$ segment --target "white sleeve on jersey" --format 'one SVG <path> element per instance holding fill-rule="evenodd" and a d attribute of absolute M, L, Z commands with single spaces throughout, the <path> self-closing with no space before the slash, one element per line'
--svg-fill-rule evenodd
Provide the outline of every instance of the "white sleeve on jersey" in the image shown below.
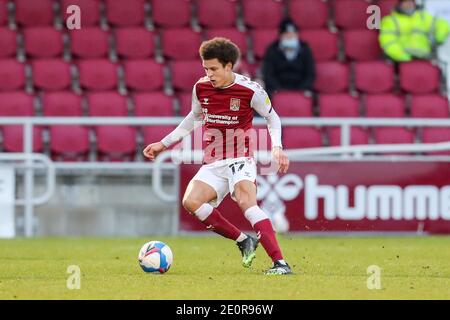
<path fill-rule="evenodd" d="M 202 125 L 202 109 L 199 101 L 196 94 L 196 86 L 194 86 L 192 94 L 192 109 L 190 112 L 177 127 L 177 128 L 160 141 L 167 147 L 179 141 L 192 132 L 193 130 Z"/>
<path fill-rule="evenodd" d="M 281 122 L 279 117 L 273 108 L 269 97 L 265 91 L 261 89 L 255 91 L 251 101 L 251 107 L 260 115 L 265 118 L 267 122 L 268 128 L 272 143 L 272 147 L 282 147 L 281 134 Z"/>

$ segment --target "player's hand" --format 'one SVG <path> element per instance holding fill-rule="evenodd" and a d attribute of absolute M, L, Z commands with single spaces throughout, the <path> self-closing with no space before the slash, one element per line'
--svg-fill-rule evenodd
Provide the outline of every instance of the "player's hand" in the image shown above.
<path fill-rule="evenodd" d="M 167 147 L 161 142 L 157 142 L 155 143 L 149 144 L 143 151 L 144 156 L 153 161 L 158 155 L 158 154 L 167 149 Z"/>
<path fill-rule="evenodd" d="M 272 154 L 276 161 L 278 165 L 278 172 L 282 173 L 286 173 L 289 167 L 289 159 L 281 147 L 274 147 L 272 150 Z"/>

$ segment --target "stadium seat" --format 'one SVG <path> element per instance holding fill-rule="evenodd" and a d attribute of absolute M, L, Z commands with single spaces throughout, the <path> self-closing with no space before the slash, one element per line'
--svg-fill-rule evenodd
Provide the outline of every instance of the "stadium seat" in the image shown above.
<path fill-rule="evenodd" d="M 79 61 L 78 65 L 79 73 L 79 78 L 80 84 L 83 89 L 100 91 L 105 90 L 113 90 L 117 89 L 117 66 L 113 63 L 108 60 L 96 59 L 91 59 L 87 60 L 83 60 Z"/>
<path fill-rule="evenodd" d="M 115 91 L 111 91 L 109 92 L 92 92 L 87 95 L 88 106 L 89 104 L 88 110 L 89 116 L 96 116 L 98 117 L 105 116 L 109 117 L 114 116 L 128 116 L 128 110 L 126 98 Z"/>
<path fill-rule="evenodd" d="M 179 115 L 182 116 L 186 116 L 192 109 L 192 93 L 190 92 L 183 92 L 185 93 L 180 93 L 178 96 L 178 98 L 180 105 Z"/>
<path fill-rule="evenodd" d="M 422 142 L 425 143 L 450 142 L 450 128 L 440 127 L 442 128 L 432 127 L 426 127 L 428 128 L 423 128 L 422 135 Z M 441 151 L 437 152 L 429 152 L 426 154 L 433 155 L 450 155 L 450 151 Z"/>
<path fill-rule="evenodd" d="M 201 61 L 197 60 L 191 60 L 189 61 L 173 61 L 171 64 L 172 85 L 175 90 L 180 91 L 191 92 L 194 85 L 200 78 L 206 76 L 202 66 Z"/>
<path fill-rule="evenodd" d="M 314 83 L 314 87 L 318 92 L 323 93 L 339 93 L 348 90 L 349 78 L 350 73 L 349 66 L 346 64 L 338 62 L 322 62 L 316 64 L 316 79 Z"/>
<path fill-rule="evenodd" d="M 272 99 L 272 104 L 278 115 L 282 117 L 313 117 L 312 110 L 313 102 L 311 97 L 308 97 L 303 94 L 299 92 L 294 92 L 287 91 L 275 93 Z"/>
<path fill-rule="evenodd" d="M 355 84 L 357 89 L 365 93 L 378 94 L 392 91 L 394 87 L 394 66 L 383 61 L 372 61 L 370 62 L 360 62 L 355 64 Z"/>
<path fill-rule="evenodd" d="M 447 98 L 440 95 L 434 95 L 418 95 L 412 96 L 411 103 L 411 116 L 415 118 L 449 118 L 449 102 Z"/>
<path fill-rule="evenodd" d="M 339 0 L 334 2 L 334 17 L 335 23 L 338 28 L 347 29 L 365 29 L 367 24 L 368 15 L 367 13 L 367 9 L 370 4 L 365 0 Z"/>
<path fill-rule="evenodd" d="M 308 30 L 300 31 L 300 38 L 304 41 L 308 43 L 311 49 L 316 62 L 320 62 L 325 61 L 334 60 L 337 58 L 338 48 L 338 38 L 337 34 L 332 32 L 327 29 L 319 29 L 317 30 Z"/>
<path fill-rule="evenodd" d="M 49 131 L 50 135 L 50 141 L 49 146 L 53 161 L 86 161 L 87 159 L 90 147 L 89 138 L 89 130 L 85 127 L 77 125 L 58 125 L 56 126 L 51 126 Z"/>
<path fill-rule="evenodd" d="M 204 27 L 209 28 L 223 28 L 232 27 L 236 26 L 236 21 L 237 17 L 236 10 L 236 1 L 230 0 L 197 0 L 197 13 L 199 24 Z"/>
<path fill-rule="evenodd" d="M 358 61 L 370 61 L 380 59 L 382 56 L 382 50 L 379 44 L 378 37 L 378 32 L 375 30 L 366 30 L 346 30 L 343 32 L 343 36 L 345 55 L 347 59 Z"/>
<path fill-rule="evenodd" d="M 170 2 L 165 0 L 151 0 L 152 14 L 154 24 L 159 28 L 174 28 L 189 27 L 191 14 L 190 2 L 186 0 L 171 0 Z M 174 7 L 177 10 L 173 10 Z"/>
<path fill-rule="evenodd" d="M 261 60 L 264 56 L 267 49 L 271 43 L 277 40 L 278 34 L 278 29 L 257 29 L 252 31 L 251 33 L 253 45 L 253 52 L 256 59 Z"/>
<path fill-rule="evenodd" d="M 8 20 L 8 15 L 7 0 L 0 0 L 0 26 L 3 26 L 7 24 Z"/>
<path fill-rule="evenodd" d="M 251 28 L 277 28 L 283 17 L 283 3 L 279 1 L 273 0 L 247 0 L 242 2 L 242 7 L 243 13 L 244 23 Z"/>
<path fill-rule="evenodd" d="M 10 29 L 5 27 L 0 27 L 0 59 L 14 57 L 16 54 L 17 46 L 16 31 Z"/>
<path fill-rule="evenodd" d="M 162 43 L 163 55 L 169 59 L 180 60 L 188 60 L 198 58 L 199 55 L 198 50 L 201 43 L 201 37 L 200 33 L 196 32 L 191 29 L 187 28 L 180 29 L 166 29 L 162 31 L 161 38 Z"/>
<path fill-rule="evenodd" d="M 0 91 L 9 91 L 20 90 L 24 88 L 25 82 L 25 68 L 23 64 L 14 59 L 7 59 L 1 60 L 0 58 Z"/>
<path fill-rule="evenodd" d="M 291 0 L 289 3 L 289 10 L 291 17 L 301 30 L 308 29 L 319 29 L 327 27 L 328 17 L 328 7 L 327 3 L 321 0 Z"/>
<path fill-rule="evenodd" d="M 80 96 L 72 92 L 68 91 L 62 91 L 58 92 L 45 92 L 42 97 L 42 110 L 44 116 L 83 116 L 82 101 Z"/>
<path fill-rule="evenodd" d="M 71 53 L 74 58 L 81 58 L 85 59 L 96 58 L 102 58 L 107 57 L 109 48 L 109 33 L 97 27 L 85 27 L 78 30 L 72 30 L 69 32 L 70 36 L 70 47 Z"/>
<path fill-rule="evenodd" d="M 378 0 L 375 4 L 379 6 L 381 10 L 381 13 L 382 17 L 383 17 L 390 14 L 393 9 L 394 9 L 398 2 L 398 0 Z"/>
<path fill-rule="evenodd" d="M 400 85 L 402 89 L 410 93 L 415 94 L 423 94 L 437 92 L 439 88 L 440 82 L 440 72 L 438 68 L 427 61 L 411 61 L 413 62 L 401 63 L 399 69 L 400 81 Z"/>
<path fill-rule="evenodd" d="M 401 127 L 379 127 L 374 129 L 374 139 L 376 144 L 410 144 L 414 143 L 414 132 L 405 128 Z M 412 153 L 389 152 L 383 154 L 396 155 L 408 155 Z"/>
<path fill-rule="evenodd" d="M 100 126 L 96 127 L 97 143 L 98 161 L 110 161 L 114 162 L 119 161 L 133 161 L 136 153 L 136 129 L 132 127 L 116 125 L 117 126 Z"/>
<path fill-rule="evenodd" d="M 154 142 L 162 140 L 163 138 L 175 129 L 175 126 L 169 125 L 159 125 L 155 126 L 148 126 L 143 128 L 143 135 L 144 145 L 147 145 Z"/>
<path fill-rule="evenodd" d="M 14 116 L 18 117 L 25 116 L 34 116 L 33 96 L 20 91 L 15 92 L 10 92 L 0 93 L 0 116 Z"/>
<path fill-rule="evenodd" d="M 3 135 L 3 147 L 4 151 L 9 152 L 24 152 L 23 129 L 23 125 L 8 125 L 2 127 Z M 40 152 L 43 150 L 42 129 L 39 127 L 33 127 L 33 152 Z"/>
<path fill-rule="evenodd" d="M 394 117 L 400 118 L 405 117 L 405 101 L 404 97 L 392 94 L 381 94 L 377 95 L 368 95 L 365 97 L 366 117 L 385 118 L 389 118 Z"/>
<path fill-rule="evenodd" d="M 119 28 L 115 30 L 116 50 L 119 57 L 123 59 L 136 59 L 153 58 L 155 51 L 155 37 L 154 33 L 144 28 L 134 27 L 130 27 L 128 28 Z"/>
<path fill-rule="evenodd" d="M 210 39 L 216 37 L 223 37 L 229 39 L 236 44 L 239 48 L 242 56 L 246 57 L 245 56 L 247 53 L 248 48 L 247 47 L 247 43 L 246 34 L 234 28 L 219 28 L 215 29 L 211 29 L 207 30 L 206 34 L 208 39 Z M 224 1 L 228 1 L 230 0 L 226 0 Z"/>
<path fill-rule="evenodd" d="M 323 146 L 322 137 L 321 131 L 314 127 L 303 127 L 285 126 L 283 129 L 282 136 L 283 148 L 288 149 L 297 149 L 321 147 Z"/>
<path fill-rule="evenodd" d="M 60 10 L 61 8 L 61 16 L 65 22 L 72 14 L 67 12 L 67 8 L 72 5 L 76 5 L 80 7 L 80 11 L 82 12 L 82 27 L 89 27 L 98 26 L 100 19 L 100 0 L 62 0 Z"/>
<path fill-rule="evenodd" d="M 344 94 L 321 94 L 318 101 L 319 109 L 319 113 L 320 117 L 360 117 L 360 104 L 359 99 L 352 96 L 348 94 Z"/>
<path fill-rule="evenodd" d="M 365 145 L 369 144 L 369 134 L 366 129 L 358 127 L 351 127 L 350 134 L 350 145 Z M 341 144 L 341 128 L 339 127 L 332 127 L 327 130 L 329 138 L 329 145 L 332 146 L 340 146 Z"/>
<path fill-rule="evenodd" d="M 134 107 L 134 116 L 140 116 L 144 117 L 175 116 L 174 112 L 172 98 L 168 96 L 162 92 L 153 92 L 149 93 L 138 93 L 133 95 Z"/>
<path fill-rule="evenodd" d="M 24 38 L 24 46 L 26 55 L 32 58 L 53 58 L 62 55 L 63 49 L 63 40 L 62 35 L 59 31 L 52 27 L 42 26 L 44 27 L 25 28 L 23 32 Z"/>
<path fill-rule="evenodd" d="M 65 90 L 70 89 L 72 82 L 71 72 L 69 63 L 59 59 L 43 59 L 39 60 L 32 61 L 32 72 L 33 84 L 35 88 L 43 90 L 56 91 Z"/>
<path fill-rule="evenodd" d="M 15 0 L 15 21 L 20 25 L 26 27 L 30 26 L 34 26 L 53 25 L 53 0 Z"/>
<path fill-rule="evenodd" d="M 153 60 L 130 60 L 125 62 L 124 66 L 125 76 L 125 81 L 127 88 L 131 90 L 146 91 L 155 91 L 162 90 L 164 85 L 164 78 L 163 65 L 160 64 Z"/>
<path fill-rule="evenodd" d="M 108 23 L 115 27 L 125 27 L 143 25 L 144 20 L 145 16 L 145 12 L 144 8 L 145 0 L 127 0 L 126 2 L 122 1 L 112 0 L 105 0 L 106 14 Z"/>

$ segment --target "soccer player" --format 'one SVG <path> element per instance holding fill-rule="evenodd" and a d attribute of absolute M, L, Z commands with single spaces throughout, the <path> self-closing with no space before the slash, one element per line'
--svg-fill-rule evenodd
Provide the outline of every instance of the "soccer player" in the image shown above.
<path fill-rule="evenodd" d="M 272 154 L 277 163 L 279 172 L 286 173 L 289 166 L 289 160 L 282 148 L 280 119 L 271 105 L 268 95 L 260 85 L 241 75 L 233 72 L 233 67 L 239 58 L 240 54 L 239 48 L 226 38 L 216 38 L 203 42 L 199 50 L 206 76 L 200 79 L 194 86 L 192 96 L 192 110 L 174 131 L 158 142 L 150 144 L 143 151 L 144 155 L 152 161 L 157 155 L 192 132 L 198 126 L 204 125 L 203 144 L 204 152 L 203 165 L 188 185 L 182 203 L 185 209 L 196 217 L 209 229 L 224 237 L 236 241 L 241 252 L 243 267 L 251 267 L 259 241 L 273 262 L 273 266 L 267 270 L 265 274 L 292 274 L 291 268 L 284 259 L 271 223 L 266 213 L 257 205 L 256 194 L 256 165 L 253 155 L 254 138 L 252 124 L 254 110 L 266 119 L 272 144 Z M 220 212 L 217 207 L 228 193 L 235 200 L 256 233 L 257 237 L 245 234 L 227 220 Z"/>

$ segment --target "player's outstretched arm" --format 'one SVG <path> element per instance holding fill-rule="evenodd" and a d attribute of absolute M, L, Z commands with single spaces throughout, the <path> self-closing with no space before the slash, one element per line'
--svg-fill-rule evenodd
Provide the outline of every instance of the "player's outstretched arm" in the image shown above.
<path fill-rule="evenodd" d="M 149 144 L 143 151 L 144 156 L 153 161 L 161 152 L 167 149 L 167 147 L 161 142 L 157 142 L 155 143 Z"/>

